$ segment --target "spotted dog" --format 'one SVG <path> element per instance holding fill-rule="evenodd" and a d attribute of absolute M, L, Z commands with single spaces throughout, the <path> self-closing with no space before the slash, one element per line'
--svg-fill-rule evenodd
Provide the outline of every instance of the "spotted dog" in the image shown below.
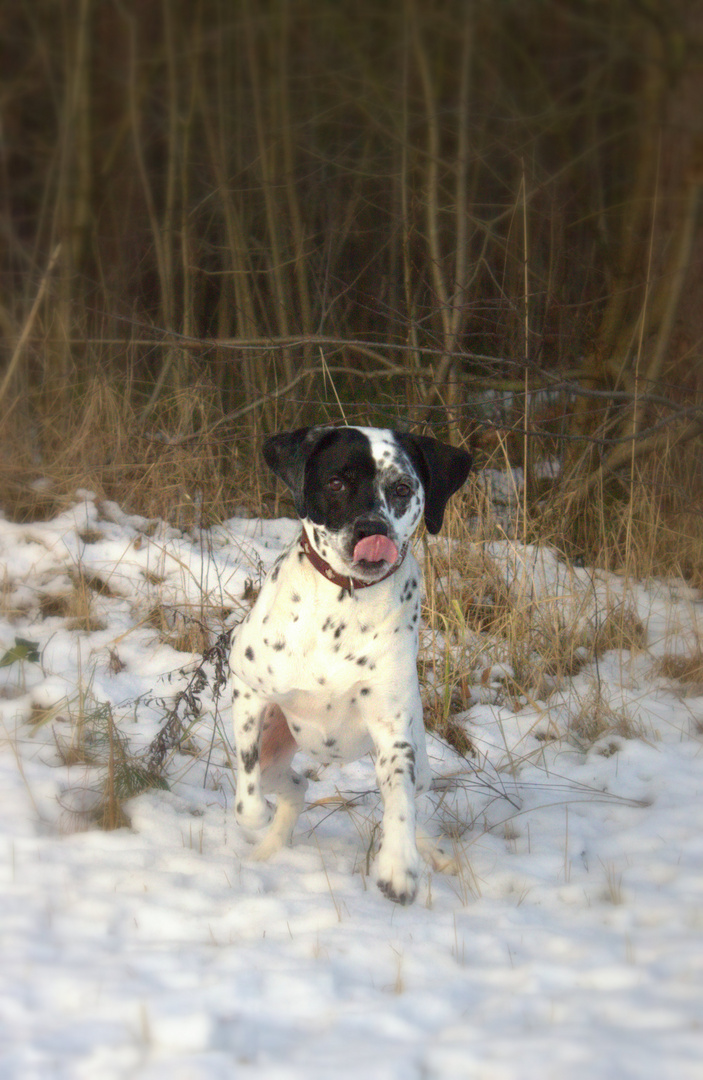
<path fill-rule="evenodd" d="M 302 525 L 302 534 L 274 566 L 264 582 L 254 607 L 236 630 L 231 655 L 234 727 L 238 769 L 236 817 L 242 828 L 256 830 L 271 825 L 254 855 L 266 859 L 289 841 L 304 805 L 305 781 L 289 767 L 298 748 L 323 763 L 354 761 L 372 749 L 384 807 L 382 840 L 376 863 L 378 886 L 387 897 L 404 905 L 415 899 L 420 862 L 415 833 L 415 794 L 429 788 L 430 775 L 416 665 L 420 611 L 420 569 L 408 546 L 423 513 L 429 533 L 439 532 L 447 500 L 466 480 L 472 460 L 466 452 L 425 437 L 366 427 L 313 427 L 269 437 L 262 452 L 269 467 L 291 490 Z M 274 814 L 263 795 L 270 791 L 278 795 Z"/>

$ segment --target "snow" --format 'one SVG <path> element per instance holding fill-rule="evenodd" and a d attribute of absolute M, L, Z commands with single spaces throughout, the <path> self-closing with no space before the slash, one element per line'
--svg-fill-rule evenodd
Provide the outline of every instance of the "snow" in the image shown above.
<path fill-rule="evenodd" d="M 174 648 L 179 627 L 221 607 L 230 626 L 248 609 L 244 597 L 296 532 L 295 522 L 237 518 L 203 535 L 190 535 L 122 511 L 84 491 L 71 509 L 50 522 L 19 525 L 0 519 L 0 658 L 22 640 L 36 642 L 41 659 L 7 662 L 0 675 L 0 1080 L 161 1080 L 204 1080 L 261 1075 L 279 1080 L 450 1078 L 572 1080 L 700 1077 L 703 1057 L 703 689 L 672 684 L 656 673 L 655 658 L 688 651 L 701 639 L 701 600 L 682 582 L 637 582 L 567 566 L 552 552 L 507 542 L 488 551 L 512 587 L 528 588 L 537 610 L 556 603 L 569 619 L 594 619 L 609 597 L 627 599 L 646 629 L 647 649 L 609 653 L 586 665 L 548 701 L 512 702 L 489 690 L 507 676 L 500 662 L 464 719 L 477 755 L 467 762 L 434 737 L 429 750 L 438 781 L 423 810 L 430 828 L 450 834 L 461 864 L 455 877 L 426 871 L 416 905 L 403 909 L 382 898 L 373 882 L 371 850 L 381 816 L 371 761 L 318 771 L 292 846 L 266 865 L 250 861 L 251 847 L 234 825 L 227 710 L 206 686 L 186 745 L 168 761 L 169 790 L 149 789 L 127 803 L 128 823 L 113 831 L 98 830 L 86 812 L 98 805 L 105 776 L 105 723 L 138 754 L 151 744 L 177 691 L 187 685 L 199 658 Z M 610 709 L 630 722 L 624 734 L 610 731 L 590 744 L 567 737 L 569 725 L 597 684 Z M 74 607 L 82 588 L 90 609 Z"/>

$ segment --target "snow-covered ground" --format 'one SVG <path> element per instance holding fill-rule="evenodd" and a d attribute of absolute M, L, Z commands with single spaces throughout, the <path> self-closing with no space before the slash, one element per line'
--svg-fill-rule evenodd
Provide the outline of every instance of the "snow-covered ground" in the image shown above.
<path fill-rule="evenodd" d="M 0 1080 L 216 1080 L 259 1075 L 276 1080 L 482 1078 L 682 1080 L 703 1076 L 703 687 L 676 687 L 655 673 L 656 656 L 689 651 L 701 640 L 701 600 L 681 583 L 630 583 L 566 569 L 549 554 L 496 544 L 490 552 L 509 577 L 526 570 L 536 594 L 563 591 L 566 609 L 603 589 L 627 592 L 648 632 L 646 651 L 605 654 L 551 699 L 511 704 L 485 690 L 464 720 L 478 755 L 468 762 L 430 738 L 437 783 L 423 810 L 431 825 L 451 834 L 463 867 L 455 878 L 427 872 L 415 906 L 404 909 L 386 901 L 373 885 L 372 852 L 380 815 L 371 761 L 319 771 L 292 846 L 267 865 L 254 863 L 232 820 L 234 780 L 229 764 L 227 705 L 215 711 L 211 683 L 200 691 L 202 711 L 184 745 L 168 762 L 169 790 L 149 789 L 126 805 L 130 824 L 109 832 L 90 824 L 111 760 L 125 747 L 142 753 L 154 738 L 177 691 L 188 685 L 198 658 L 166 643 L 185 636 L 203 607 L 223 607 L 231 625 L 247 607 L 244 596 L 295 532 L 294 522 L 235 519 L 199 538 L 126 514 L 86 494 L 55 521 L 30 525 L 0 524 Z M 564 736 L 575 709 L 589 709 L 595 685 L 611 710 L 629 718 L 623 735 L 610 732 L 590 746 Z"/>

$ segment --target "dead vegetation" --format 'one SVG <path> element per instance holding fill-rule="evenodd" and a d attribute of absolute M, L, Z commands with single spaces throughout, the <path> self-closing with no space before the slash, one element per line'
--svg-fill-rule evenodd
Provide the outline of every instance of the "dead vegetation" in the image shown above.
<path fill-rule="evenodd" d="M 606 736 L 615 736 L 626 739 L 647 737 L 649 734 L 633 713 L 621 704 L 615 704 L 607 699 L 598 685 L 594 684 L 583 698 L 575 703 L 566 727 L 566 736 L 581 749 L 587 751 Z M 610 741 L 604 750 L 606 757 L 617 751 L 617 743 Z"/>
<path fill-rule="evenodd" d="M 0 345 L 6 359 L 0 386 L 0 506 L 17 521 L 52 515 L 79 485 L 187 528 L 216 520 L 273 492 L 265 480 L 256 493 L 258 438 L 276 428 L 328 419 L 412 425 L 473 444 L 481 466 L 498 457 L 524 470 L 523 508 L 544 496 L 543 462 L 559 461 L 558 496 L 549 510 L 573 556 L 588 555 L 601 532 L 589 506 L 605 506 L 612 535 L 627 488 L 643 473 L 642 512 L 668 526 L 664 479 L 647 475 L 672 453 L 700 461 L 702 306 L 696 302 L 702 234 L 695 228 L 703 181 L 697 122 L 703 82 L 701 10 L 692 0 L 583 5 L 576 2 L 499 5 L 393 0 L 380 12 L 295 6 L 173 2 L 159 7 L 22 0 L 3 15 L 3 174 Z"/>
<path fill-rule="evenodd" d="M 618 550 L 618 536 L 603 534 L 603 562 L 618 565 L 618 574 L 574 565 L 554 544 L 564 538 L 547 533 L 548 517 L 541 535 L 536 521 L 528 529 L 535 542 L 527 546 L 515 539 L 496 540 L 493 523 L 489 521 L 489 537 L 476 539 L 482 521 L 470 516 L 467 507 L 452 506 L 446 523 L 447 537 L 430 542 L 425 561 L 426 600 L 423 612 L 426 629 L 420 667 L 427 727 L 441 735 L 462 753 L 471 753 L 471 709 L 480 702 L 519 712 L 528 708 L 544 716 L 550 738 L 565 737 L 584 750 L 607 734 L 631 738 L 641 734 L 640 727 L 624 707 L 603 699 L 598 678 L 598 663 L 609 651 L 632 657 L 648 649 L 648 633 L 638 614 L 630 586 L 642 580 L 651 567 L 656 547 L 645 519 L 630 522 L 628 550 Z M 591 688 L 561 722 L 549 718 L 553 702 L 562 715 L 561 694 L 581 672 L 589 677 Z M 515 511 L 510 536 L 522 533 L 519 512 Z M 665 557 L 675 566 L 675 551 L 670 546 Z"/>
<path fill-rule="evenodd" d="M 703 650 L 700 642 L 697 648 L 691 653 L 684 655 L 669 654 L 659 660 L 656 666 L 658 673 L 667 678 L 676 680 L 685 683 L 703 685 Z"/>
<path fill-rule="evenodd" d="M 149 610 L 144 620 L 144 624 L 154 628 L 157 632 L 160 639 L 178 652 L 203 654 L 212 644 L 215 621 L 215 613 L 205 607 L 197 614 L 189 612 L 180 607 L 157 604 Z"/>
<path fill-rule="evenodd" d="M 697 121 L 703 84 L 701 11 L 691 2 L 510 5 L 396 2 L 368 11 L 276 4 L 166 3 L 158 8 L 25 1 L 4 12 L 3 176 L 0 329 L 0 510 L 12 521 L 50 520 L 70 506 L 78 489 L 193 535 L 236 514 L 269 516 L 293 512 L 261 465 L 260 439 L 272 430 L 307 422 L 374 423 L 425 431 L 471 447 L 478 469 L 469 492 L 448 514 L 445 536 L 425 561 L 427 635 L 420 660 L 428 723 L 464 753 L 472 753 L 470 731 L 459 717 L 483 700 L 520 710 L 549 697 L 612 650 L 636 652 L 647 636 L 628 597 L 628 583 L 657 575 L 703 589 L 703 525 L 700 265 L 703 233 L 696 229 L 703 181 Z M 206 652 L 222 626 L 222 612 L 164 600 L 160 573 L 146 571 L 151 597 L 141 617 L 160 639 L 187 655 Z M 113 585 L 79 568 L 63 590 L 38 596 L 39 614 L 88 635 L 104 626 L 100 604 L 113 598 Z M 602 701 L 589 699 L 567 734 L 578 744 L 635 728 Z M 551 549 L 562 567 L 558 596 L 533 588 L 532 552 Z M 699 652 L 660 661 L 661 676 L 692 685 L 703 682 Z M 109 715 L 97 722 L 116 771 L 123 751 Z M 501 563 L 489 546 L 508 537 L 522 568 Z M 619 575 L 623 588 L 605 596 L 596 583 L 598 570 Z M 82 544 L 98 543 L 100 529 L 87 529 Z"/>
<path fill-rule="evenodd" d="M 49 520 L 67 507 L 78 489 L 90 490 L 101 499 L 118 502 L 122 508 L 156 520 L 163 519 L 182 529 L 206 527 L 257 501 L 255 480 L 250 471 L 251 442 L 227 425 L 217 425 L 222 413 L 212 408 L 211 396 L 203 386 L 193 386 L 185 393 L 162 404 L 146 429 L 129 389 L 97 375 L 82 386 L 81 394 L 45 404 L 29 443 L 12 414 L 0 440 L 0 490 L 4 515 L 15 521 Z M 90 530 L 82 539 L 84 543 L 95 542 Z"/>

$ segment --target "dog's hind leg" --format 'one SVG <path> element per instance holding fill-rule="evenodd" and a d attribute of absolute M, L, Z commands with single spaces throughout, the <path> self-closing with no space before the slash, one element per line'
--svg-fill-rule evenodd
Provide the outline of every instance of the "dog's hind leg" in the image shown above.
<path fill-rule="evenodd" d="M 298 748 L 288 726 L 285 716 L 278 706 L 272 704 L 267 708 L 264 720 L 261 751 L 262 785 L 265 791 L 277 794 L 276 812 L 266 835 L 251 856 L 258 861 L 266 861 L 279 850 L 290 843 L 295 825 L 304 807 L 307 781 L 292 770 L 290 764 Z"/>
<path fill-rule="evenodd" d="M 456 876 L 461 873 L 462 861 L 459 852 L 446 850 L 447 845 L 451 846 L 451 841 L 449 837 L 442 839 L 430 835 L 419 827 L 416 833 L 416 840 L 419 852 L 423 858 L 431 867 L 434 871 Z"/>
<path fill-rule="evenodd" d="M 266 861 L 282 848 L 290 843 L 296 823 L 305 805 L 305 793 L 308 782 L 289 769 L 287 777 L 281 777 L 276 781 L 277 804 L 272 822 L 264 838 L 250 856 L 256 861 Z"/>

